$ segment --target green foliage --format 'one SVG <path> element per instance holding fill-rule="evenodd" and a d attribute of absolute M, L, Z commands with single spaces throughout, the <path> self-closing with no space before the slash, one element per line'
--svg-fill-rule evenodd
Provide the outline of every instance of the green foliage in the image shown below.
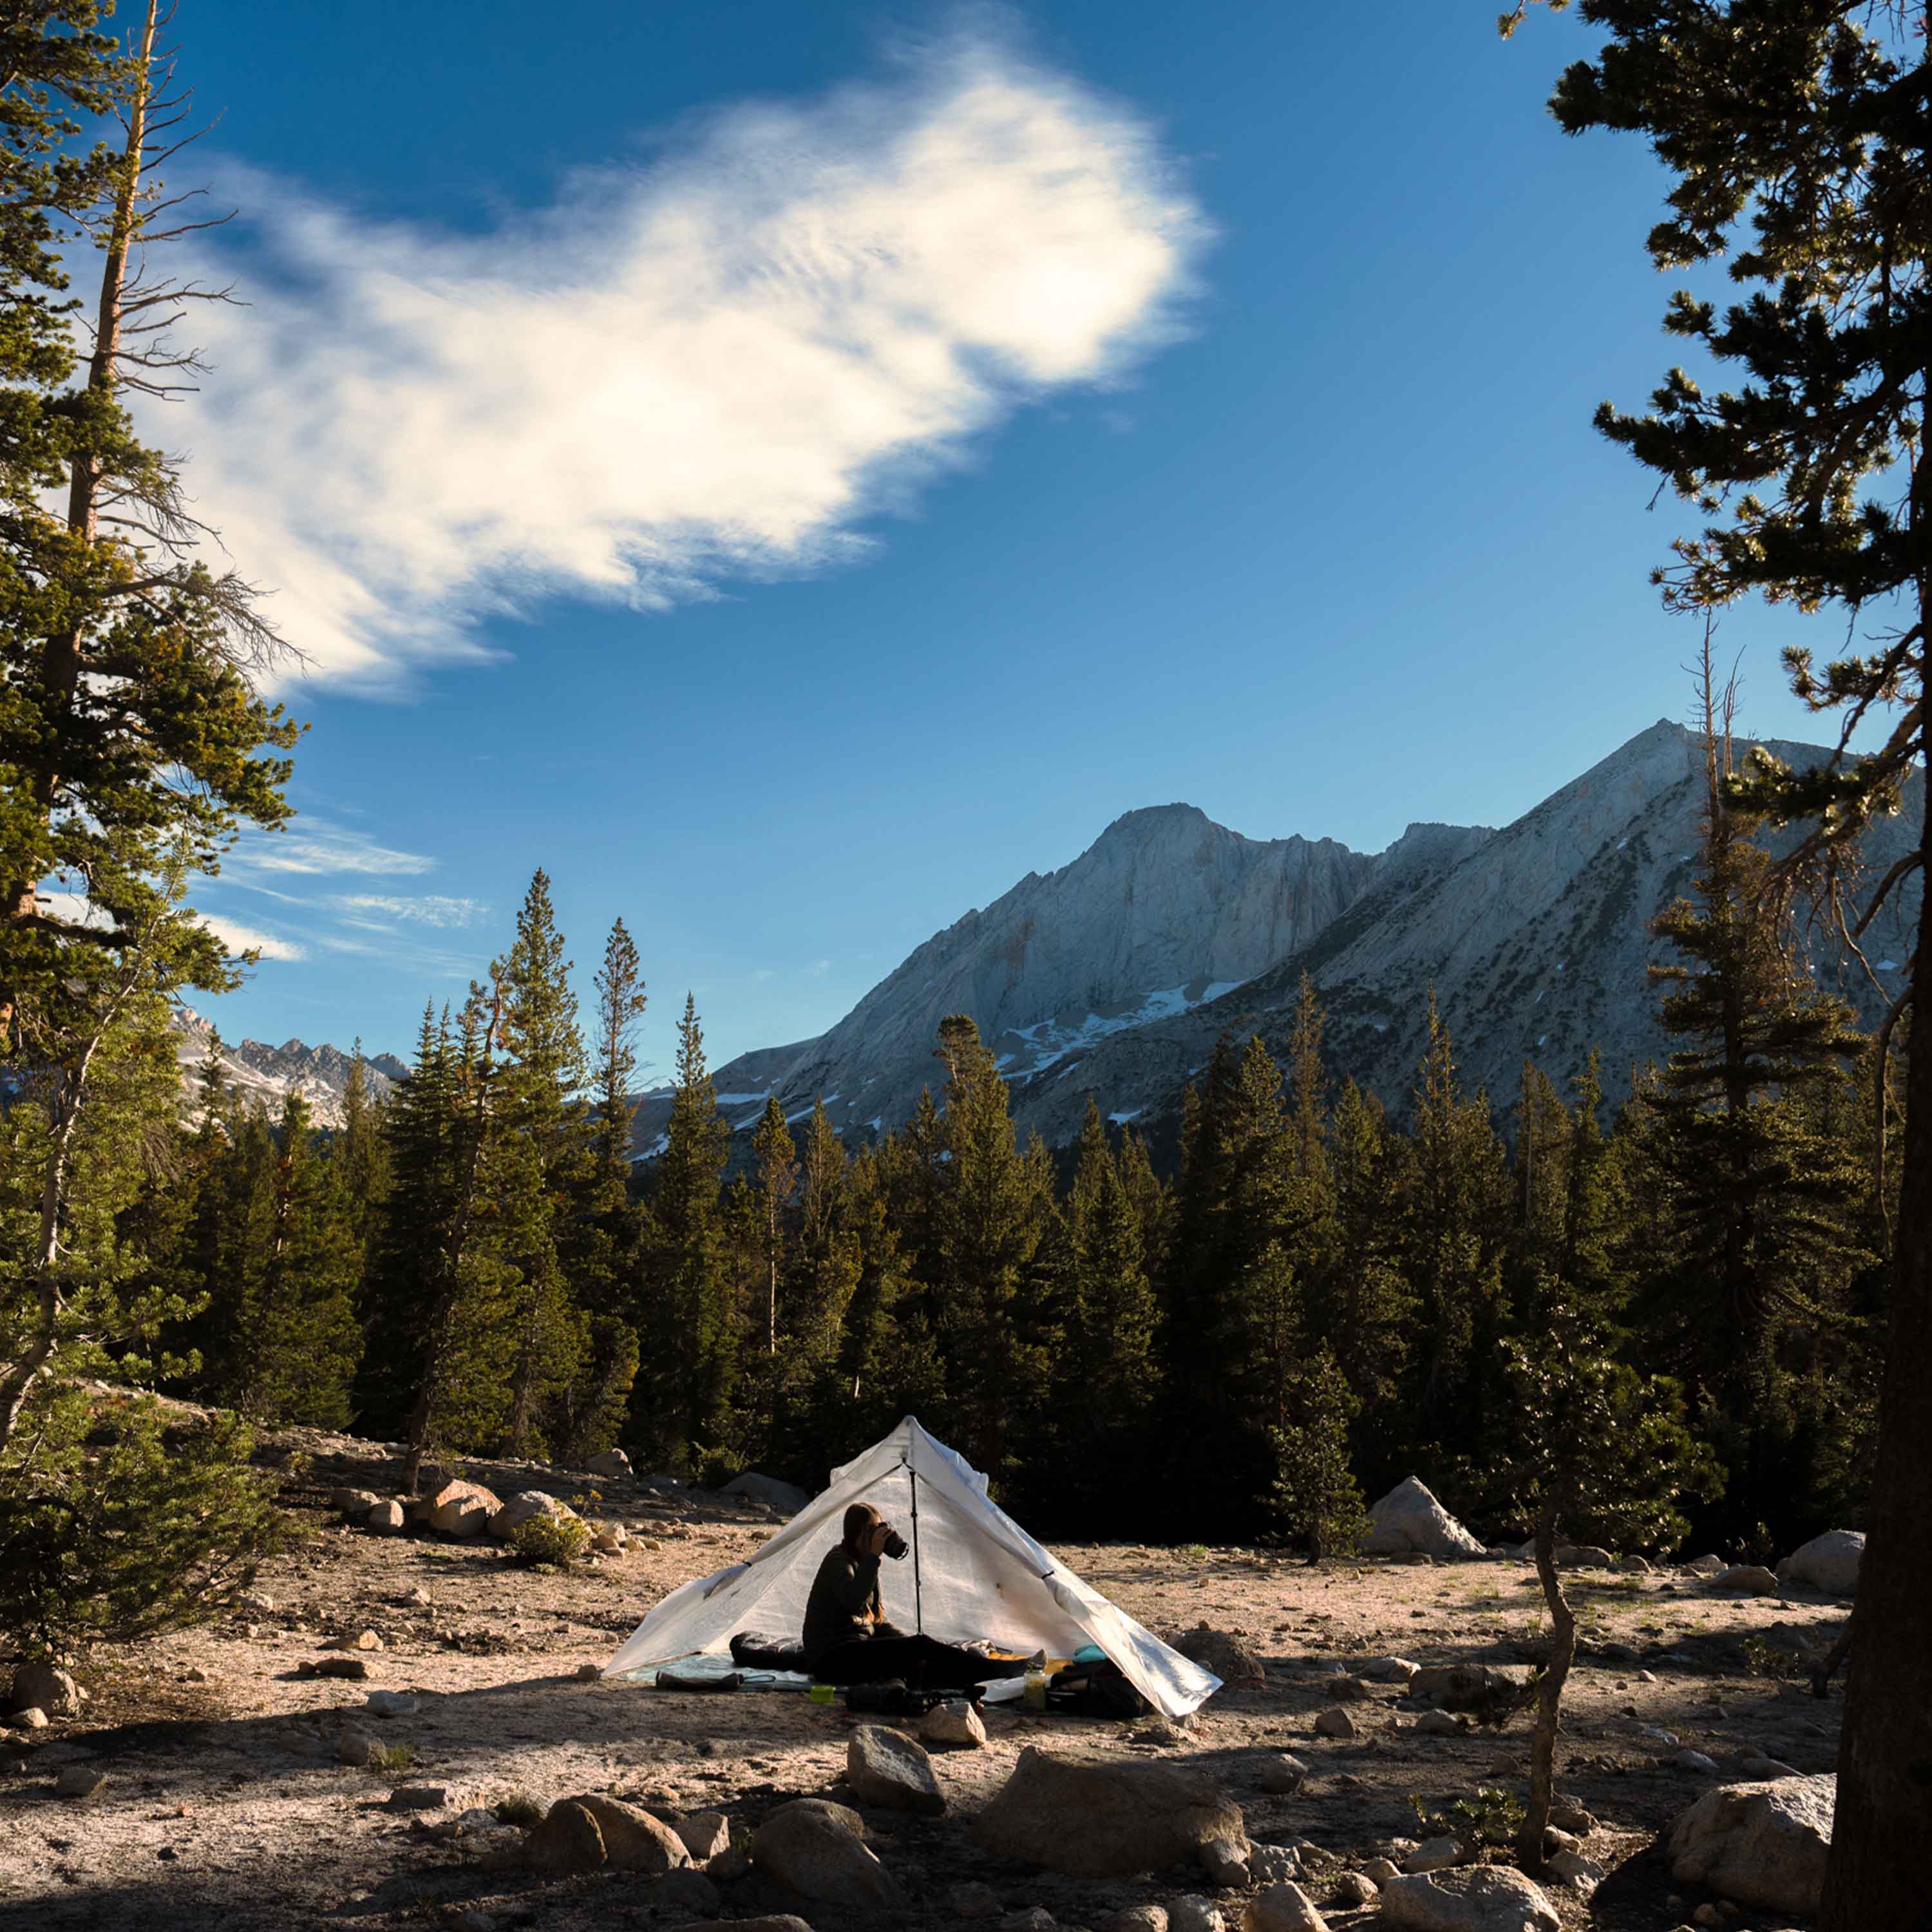
<path fill-rule="evenodd" d="M 260 1560 L 286 1543 L 288 1521 L 274 1503 L 272 1486 L 249 1467 L 253 1437 L 240 1420 L 221 1416 L 191 1426 L 170 1427 L 161 1406 L 146 1398 L 117 1402 L 94 1418 L 82 1391 L 45 1384 L 32 1399 L 22 1426 L 0 1450 L 0 1624 L 35 1652 L 62 1655 L 98 1642 L 124 1642 L 208 1622 L 232 1610 Z"/>
<path fill-rule="evenodd" d="M 1418 1794 L 1410 1794 L 1409 1801 L 1424 1836 L 1450 1836 L 1469 1850 L 1507 1848 L 1515 1843 L 1522 1830 L 1526 1809 L 1522 1801 L 1502 1789 L 1480 1786 L 1472 1795 L 1459 1795 L 1436 1809 Z"/>
<path fill-rule="evenodd" d="M 546 1513 L 530 1517 L 511 1530 L 508 1540 L 511 1551 L 518 1560 L 532 1567 L 562 1568 L 580 1559 L 590 1548 L 593 1532 L 578 1516 Z"/>
<path fill-rule="evenodd" d="M 1286 1419 L 1270 1431 L 1276 1469 L 1272 1497 L 1283 1532 L 1300 1544 L 1312 1558 L 1349 1553 L 1359 1546 L 1369 1527 L 1364 1498 L 1350 1463 L 1348 1430 L 1360 1405 L 1343 1379 L 1333 1352 L 1324 1343 L 1312 1359 L 1298 1366 L 1290 1373 L 1285 1392 Z"/>

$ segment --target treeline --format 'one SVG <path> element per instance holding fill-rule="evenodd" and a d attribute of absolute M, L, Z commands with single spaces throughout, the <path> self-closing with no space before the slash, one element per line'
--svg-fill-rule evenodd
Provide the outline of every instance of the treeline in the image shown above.
<path fill-rule="evenodd" d="M 1022 1516 L 1049 1529 L 1194 1538 L 1275 1533 L 1318 1546 L 1346 1537 L 1361 1501 L 1413 1470 L 1478 1523 L 1521 1526 L 1507 1482 L 1526 1424 L 1510 1364 L 1574 1332 L 1645 1378 L 1664 1377 L 1720 1482 L 1690 1514 L 1696 1539 L 1762 1554 L 1858 1513 L 1868 1474 L 1888 1228 L 1875 1172 L 1870 1046 L 1796 962 L 1750 821 L 1714 804 L 1696 898 L 1659 922 L 1680 963 L 1662 970 L 1664 1022 L 1680 1050 L 1607 1115 L 1594 1056 L 1564 1093 L 1531 1064 L 1506 1102 L 1466 1088 L 1432 1000 L 1426 1051 L 1402 1119 L 1325 1062 L 1319 1001 L 1304 982 L 1283 1070 L 1258 1040 L 1224 1039 L 1186 1100 L 1178 1173 L 1164 1182 L 1133 1131 L 1110 1131 L 1094 1104 L 1070 1162 L 1016 1141 L 1004 1080 L 968 1018 L 940 1028 L 933 1090 L 899 1132 L 848 1150 L 820 1106 L 789 1121 L 774 1098 L 734 1164 L 690 1000 L 680 1021 L 676 1095 L 659 1157 L 633 1183 L 626 1107 L 644 993 L 636 950 L 620 922 L 607 946 L 586 1045 L 542 874 L 532 882 L 510 952 L 458 1012 L 426 1012 L 412 1076 L 379 1112 L 358 1072 L 338 1133 L 314 1135 L 295 1100 L 276 1125 L 209 1094 L 172 1189 L 178 1246 L 157 1268 L 201 1313 L 195 1390 L 271 1420 L 351 1425 L 428 1456 L 492 1451 L 577 1462 L 616 1442 L 644 1462 L 713 1478 L 749 1464 L 812 1482 L 910 1411 L 963 1450 Z"/>

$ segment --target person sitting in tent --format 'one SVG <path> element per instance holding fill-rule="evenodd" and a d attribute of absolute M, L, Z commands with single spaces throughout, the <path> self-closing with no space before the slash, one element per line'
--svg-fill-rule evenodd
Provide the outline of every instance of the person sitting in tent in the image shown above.
<path fill-rule="evenodd" d="M 844 1513 L 842 1539 L 823 1558 L 812 1587 L 805 1613 L 802 1646 L 807 1666 L 818 1681 L 840 1684 L 902 1680 L 911 1688 L 934 1690 L 964 1689 L 1011 1674 L 1014 1667 L 920 1635 L 903 1633 L 884 1618 L 878 1570 L 882 1556 L 904 1556 L 907 1546 L 874 1507 L 855 1502 Z"/>

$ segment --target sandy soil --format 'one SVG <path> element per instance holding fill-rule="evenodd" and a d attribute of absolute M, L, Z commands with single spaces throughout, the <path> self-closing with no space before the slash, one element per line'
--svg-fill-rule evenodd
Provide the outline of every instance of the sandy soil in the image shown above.
<path fill-rule="evenodd" d="M 200 1932 L 200 1928 L 542 1926 L 548 1930 L 686 1924 L 694 1916 L 650 1880 L 618 1874 L 545 1882 L 492 1862 L 489 1834 L 439 1838 L 447 1813 L 414 1818 L 386 1808 L 397 1784 L 426 1780 L 452 1786 L 452 1808 L 605 1790 L 662 1814 L 722 1809 L 740 1838 L 775 1806 L 796 1796 L 838 1796 L 852 1717 L 794 1694 L 700 1696 L 576 1678 L 579 1666 L 605 1662 L 650 1604 L 678 1582 L 742 1558 L 772 1531 L 772 1513 L 695 1494 L 652 1502 L 628 1485 L 605 1486 L 604 1513 L 653 1543 L 561 1575 L 518 1568 L 493 1548 L 342 1528 L 325 1505 L 338 1483 L 388 1488 L 394 1473 L 370 1444 L 309 1438 L 309 1466 L 286 1492 L 311 1533 L 265 1570 L 242 1617 L 96 1662 L 84 1714 L 38 1732 L 0 1732 L 0 1932 Z M 1527 1564 L 1307 1565 L 1251 1550 L 1114 1546 L 1062 1546 L 1066 1563 L 1163 1635 L 1204 1623 L 1243 1638 L 1268 1664 L 1266 1689 L 1221 1693 L 1182 1728 L 988 1713 L 989 1748 L 936 1760 L 950 1810 L 938 1820 L 870 1814 L 879 1852 L 916 1900 L 908 1926 L 959 1924 L 948 1894 L 967 1880 L 990 1884 L 1009 1910 L 1042 1905 L 1064 1926 L 1090 1925 L 1120 1906 L 1208 1889 L 1197 1874 L 1108 1882 L 1066 1879 L 988 1859 L 970 1843 L 964 1822 L 1004 1781 L 1022 1747 L 1185 1763 L 1214 1774 L 1242 1804 L 1252 1838 L 1304 1846 L 1307 1888 L 1321 1904 L 1350 1867 L 1419 1832 L 1412 1798 L 1436 1806 L 1487 1784 L 1522 1791 L 1528 1725 L 1441 1738 L 1403 1730 L 1393 1688 L 1351 1707 L 1364 1735 L 1337 1743 L 1312 1735 L 1323 1677 L 1338 1665 L 1391 1652 L 1425 1664 L 1526 1658 L 1540 1622 L 1534 1575 Z M 1711 1780 L 1671 1765 L 1673 1748 L 1640 1727 L 1661 1729 L 1720 1762 L 1763 1753 L 1807 1772 L 1833 1766 L 1840 1706 L 1750 1666 L 1747 1639 L 1786 1652 L 1827 1647 L 1844 1612 L 1824 1600 L 1720 1598 L 1694 1577 L 1587 1574 L 1576 1583 L 1586 1641 L 1568 1698 L 1560 1786 L 1600 1821 L 1585 1847 L 1610 1874 L 1589 1903 L 1552 1889 L 1566 1925 L 1658 1932 L 1689 1917 L 1695 1894 L 1673 1910 L 1657 1832 Z M 415 1761 L 386 1772 L 340 1763 L 337 1734 L 376 1689 L 416 1693 L 412 1714 L 367 1721 Z M 723 1888 L 725 1919 L 792 1909 L 824 1932 L 864 1922 L 780 1894 L 755 1875 Z M 298 1676 L 296 1666 L 368 1630 L 382 1639 L 364 1682 Z M 583 1479 L 526 1468 L 480 1464 L 470 1472 L 501 1493 L 537 1486 L 570 1498 Z M 1260 1764 L 1288 1749 L 1311 1768 L 1295 1796 L 1263 1795 Z M 58 1773 L 82 1764 L 107 1774 L 90 1798 L 56 1796 Z M 1372 1925 L 1375 1913 L 1330 1912 L 1336 1926 Z M 1738 1928 L 1781 1923 L 1745 1913 Z"/>

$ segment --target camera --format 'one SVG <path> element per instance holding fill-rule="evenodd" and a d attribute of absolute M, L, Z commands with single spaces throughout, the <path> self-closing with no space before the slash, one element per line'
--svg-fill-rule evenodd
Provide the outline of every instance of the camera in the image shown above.
<path fill-rule="evenodd" d="M 902 1560 L 908 1554 L 908 1545 L 896 1530 L 888 1527 L 881 1548 L 883 1555 L 893 1560 Z"/>

